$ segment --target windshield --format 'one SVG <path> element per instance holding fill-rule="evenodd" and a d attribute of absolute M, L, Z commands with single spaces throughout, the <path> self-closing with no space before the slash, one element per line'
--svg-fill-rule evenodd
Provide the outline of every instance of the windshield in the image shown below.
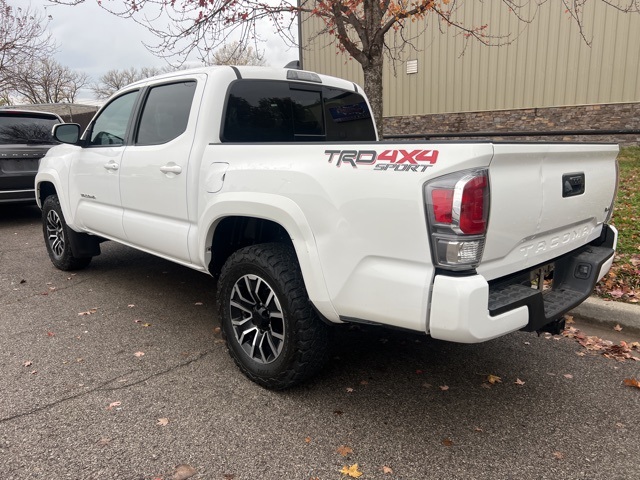
<path fill-rule="evenodd" d="M 55 124 L 60 123 L 58 119 L 51 117 L 47 118 L 31 116 L 27 114 L 7 113 L 0 112 L 0 145 L 7 144 L 52 144 L 59 143 L 51 136 L 52 128 Z"/>

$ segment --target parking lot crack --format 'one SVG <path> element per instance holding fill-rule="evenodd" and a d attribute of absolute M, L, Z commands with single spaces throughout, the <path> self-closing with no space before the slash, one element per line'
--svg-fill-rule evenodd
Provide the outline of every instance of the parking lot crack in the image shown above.
<path fill-rule="evenodd" d="M 144 383 L 150 379 L 158 377 L 194 363 L 203 358 L 211 352 L 205 350 L 194 357 L 169 367 L 163 370 L 153 373 L 133 382 L 109 388 L 109 385 L 136 372 L 138 370 L 131 370 L 103 382 L 90 389 L 54 401 L 28 411 L 8 416 L 0 419 L 0 424 L 6 423 L 21 418 L 36 414 L 43 411 L 50 409 L 56 406 L 97 392 L 106 391 L 113 391 L 125 389 Z"/>

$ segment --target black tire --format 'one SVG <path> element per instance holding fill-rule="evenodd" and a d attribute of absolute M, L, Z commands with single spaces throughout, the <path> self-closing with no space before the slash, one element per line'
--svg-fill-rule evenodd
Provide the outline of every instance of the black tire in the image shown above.
<path fill-rule="evenodd" d="M 50 258 L 55 267 L 64 271 L 76 270 L 84 268 L 91 262 L 92 257 L 85 257 L 79 258 L 74 256 L 71 247 L 71 238 L 69 234 L 69 229 L 64 218 L 57 195 L 51 195 L 46 198 L 43 204 L 42 210 L 43 232 L 46 247 Z"/>
<path fill-rule="evenodd" d="M 241 371 L 254 382 L 269 389 L 280 390 L 299 384 L 319 371 L 327 360 L 329 327 L 318 317 L 309 300 L 296 257 L 291 247 L 282 244 L 268 243 L 243 248 L 232 254 L 223 267 L 219 280 L 217 298 L 222 330 L 230 354 Z"/>

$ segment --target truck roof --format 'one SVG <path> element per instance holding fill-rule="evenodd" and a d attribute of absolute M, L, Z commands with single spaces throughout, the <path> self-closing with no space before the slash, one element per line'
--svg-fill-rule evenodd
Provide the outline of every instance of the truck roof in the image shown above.
<path fill-rule="evenodd" d="M 217 66 L 201 67 L 184 70 L 179 70 L 144 79 L 127 86 L 144 85 L 149 82 L 161 79 L 170 79 L 179 78 L 195 74 L 215 74 L 215 72 L 227 71 L 232 68 L 238 78 L 247 79 L 274 80 L 295 81 L 312 84 L 329 86 L 354 91 L 362 90 L 355 83 L 342 79 L 309 71 L 294 69 L 270 67 L 246 66 L 228 66 Z"/>

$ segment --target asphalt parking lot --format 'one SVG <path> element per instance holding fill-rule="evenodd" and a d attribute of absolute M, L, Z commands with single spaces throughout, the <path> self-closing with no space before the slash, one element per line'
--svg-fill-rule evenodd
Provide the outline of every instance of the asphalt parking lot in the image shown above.
<path fill-rule="evenodd" d="M 0 208 L 0 386 L 0 479 L 176 479 L 180 478 L 258 480 L 347 478 L 339 470 L 357 463 L 364 479 L 638 479 L 640 390 L 624 385 L 624 379 L 640 378 L 640 362 L 613 360 L 585 350 L 572 340 L 517 333 L 480 345 L 456 345 L 409 334 L 373 328 L 340 328 L 335 332 L 332 360 L 320 376 L 303 386 L 283 392 L 270 392 L 250 382 L 235 368 L 218 333 L 212 278 L 123 246 L 107 243 L 88 269 L 72 274 L 54 269 L 43 245 L 38 208 Z M 489 374 L 500 378 L 493 385 L 487 381 Z"/>

